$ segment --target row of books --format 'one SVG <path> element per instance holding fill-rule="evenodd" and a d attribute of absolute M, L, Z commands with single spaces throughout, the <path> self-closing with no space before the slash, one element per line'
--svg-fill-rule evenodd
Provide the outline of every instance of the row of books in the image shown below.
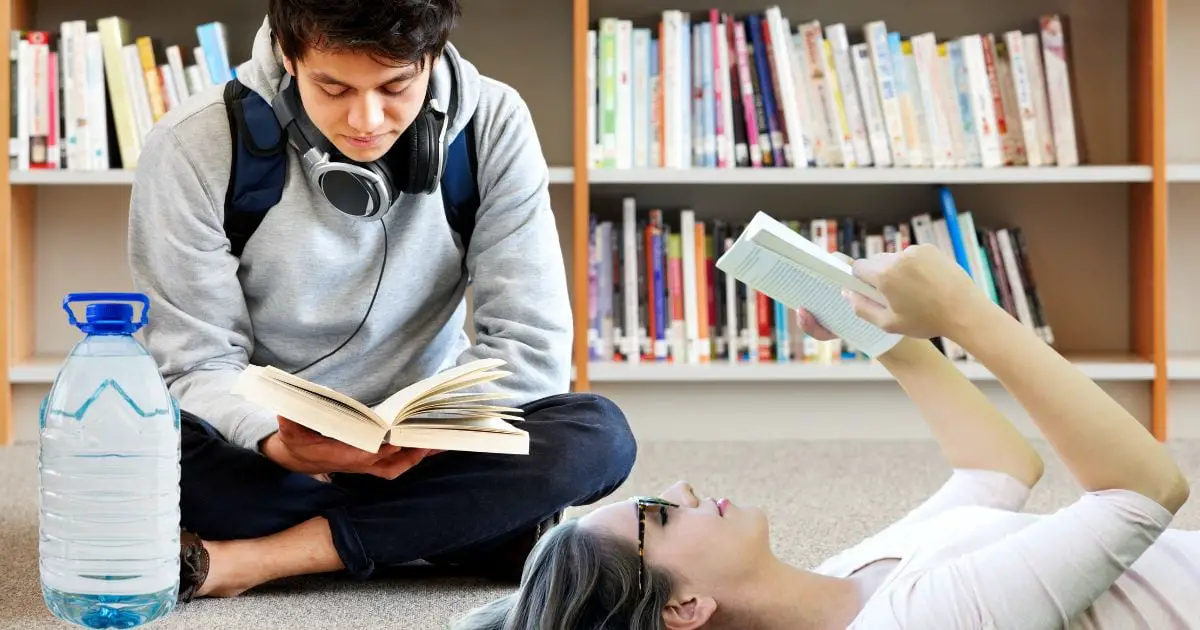
<path fill-rule="evenodd" d="M 702 220 L 693 209 L 639 208 L 636 197 L 625 197 L 612 219 L 592 217 L 589 247 L 589 357 L 593 361 L 705 364 L 718 361 L 737 363 L 792 362 L 826 364 L 870 359 L 840 340 L 819 341 L 804 334 L 790 308 L 716 268 L 716 260 L 731 247 L 746 225 L 718 219 Z M 1033 276 L 1024 235 L 1019 227 L 981 225 L 969 210 L 958 211 L 949 190 L 940 187 L 936 209 L 914 215 L 908 222 L 874 225 L 853 217 L 792 219 L 783 223 L 821 248 L 858 258 L 902 250 L 912 244 L 931 243 L 958 262 L 985 294 L 1051 345 L 1055 342 Z M 952 360 L 972 360 L 948 339 L 937 339 L 938 346 Z"/>
<path fill-rule="evenodd" d="M 810 20 L 793 26 L 777 5 L 741 17 L 715 8 L 700 16 L 677 10 L 664 10 L 656 27 L 635 26 L 633 20 L 604 16 L 587 35 L 589 161 L 593 168 L 936 167 L 1076 166 L 1086 157 L 1077 130 L 1078 109 L 1075 97 L 1066 17 L 1056 14 L 1040 16 L 1028 29 L 940 37 L 931 31 L 905 36 L 878 20 L 861 26 L 861 39 L 853 38 L 846 24 Z"/>
<path fill-rule="evenodd" d="M 155 123 L 171 109 L 205 88 L 232 78 L 225 27 L 220 21 L 196 26 L 197 46 L 191 47 L 188 61 L 180 44 L 167 45 L 146 35 L 134 37 L 127 19 L 113 16 L 98 19 L 93 30 L 85 20 L 63 21 L 58 32 L 46 30 L 13 30 L 10 34 L 11 106 L 10 137 L 10 168 L 15 170 L 60 169 L 86 171 L 136 167 L 142 142 Z"/>

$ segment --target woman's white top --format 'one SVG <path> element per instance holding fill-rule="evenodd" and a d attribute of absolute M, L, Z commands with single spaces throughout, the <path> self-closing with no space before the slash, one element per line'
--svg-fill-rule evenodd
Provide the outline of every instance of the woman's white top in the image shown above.
<path fill-rule="evenodd" d="M 874 561 L 894 559 L 894 567 L 850 626 L 854 630 L 1032 630 L 1065 628 L 1071 630 L 1200 630 L 1200 532 L 1168 530 L 1172 514 L 1147 497 L 1129 491 L 1115 490 L 1086 493 L 1076 502 L 1050 515 L 1022 513 L 1031 488 L 998 471 L 959 470 L 928 500 L 888 528 L 822 563 L 815 572 L 844 578 Z"/>

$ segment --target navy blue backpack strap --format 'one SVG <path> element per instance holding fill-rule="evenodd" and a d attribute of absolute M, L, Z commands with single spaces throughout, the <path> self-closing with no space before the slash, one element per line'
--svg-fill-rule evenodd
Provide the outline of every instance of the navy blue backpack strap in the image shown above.
<path fill-rule="evenodd" d="M 270 209 L 280 201 L 284 187 L 287 164 L 286 139 L 269 103 L 235 78 L 226 83 L 224 97 L 231 136 L 231 169 L 225 200 L 224 227 L 234 255 L 240 257 L 246 243 Z"/>
<path fill-rule="evenodd" d="M 441 184 L 441 189 L 447 221 L 451 227 L 460 237 L 464 250 L 468 250 L 475 225 L 476 214 L 481 202 L 477 184 L 477 173 L 478 169 L 474 127 L 474 118 L 468 121 L 463 131 L 456 136 L 448 148 Z"/>

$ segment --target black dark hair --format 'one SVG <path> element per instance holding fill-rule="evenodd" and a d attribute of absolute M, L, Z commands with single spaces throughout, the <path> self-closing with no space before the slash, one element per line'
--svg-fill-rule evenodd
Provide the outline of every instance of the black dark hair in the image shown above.
<path fill-rule="evenodd" d="M 396 65 L 416 64 L 421 69 L 425 60 L 440 55 L 452 30 L 461 16 L 460 0 L 269 0 L 268 20 L 272 35 L 285 57 L 299 61 L 311 50 L 367 53 L 381 62 Z"/>

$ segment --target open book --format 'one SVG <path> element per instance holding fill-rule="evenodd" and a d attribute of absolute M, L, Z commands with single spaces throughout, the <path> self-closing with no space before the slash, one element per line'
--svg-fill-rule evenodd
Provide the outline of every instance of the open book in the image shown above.
<path fill-rule="evenodd" d="M 498 393 L 473 393 L 460 390 L 507 376 L 510 372 L 498 369 L 506 363 L 499 359 L 479 359 L 444 371 L 405 387 L 374 407 L 369 407 L 349 396 L 270 366 L 249 366 L 240 374 L 231 391 L 321 434 L 369 452 L 377 452 L 384 442 L 405 447 L 515 454 L 528 454 L 528 434 L 506 420 L 520 420 L 519 409 L 485 403 L 505 396 Z"/>
<path fill-rule="evenodd" d="M 794 309 L 803 308 L 809 311 L 830 331 L 871 357 L 878 357 L 896 345 L 903 337 L 887 332 L 859 317 L 841 293 L 844 288 L 862 294 L 884 305 L 887 301 L 876 288 L 854 276 L 849 265 L 768 215 L 758 212 L 730 249 L 715 262 L 717 267 L 752 288 Z"/>

